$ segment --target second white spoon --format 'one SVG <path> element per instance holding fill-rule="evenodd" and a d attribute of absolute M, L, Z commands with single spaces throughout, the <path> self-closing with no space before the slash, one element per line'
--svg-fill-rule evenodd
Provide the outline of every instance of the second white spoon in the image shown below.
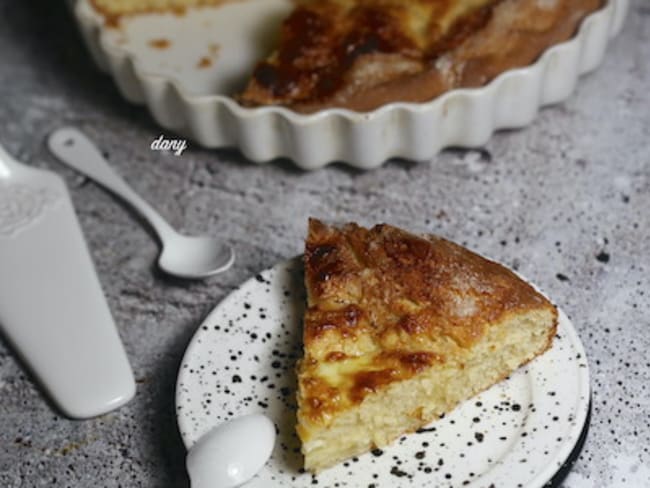
<path fill-rule="evenodd" d="M 145 201 L 127 185 L 125 181 L 115 173 L 92 142 L 80 131 L 74 128 L 63 128 L 53 132 L 48 139 L 48 144 L 51 151 L 61 161 L 91 178 L 126 201 L 148 221 L 156 232 L 162 244 L 162 250 L 158 262 L 160 269 L 171 275 L 188 279 L 202 278 L 222 272 L 228 269 L 234 263 L 234 253 L 232 249 L 215 238 L 206 236 L 192 237 L 179 234 Z"/>
<path fill-rule="evenodd" d="M 257 472 L 261 470 L 271 455 L 275 443 L 276 433 L 274 424 L 269 418 L 261 414 L 253 414 L 233 419 L 217 426 L 200 438 L 188 453 L 186 463 L 191 482 L 192 488 L 232 488 L 240 486 L 252 478 Z"/>

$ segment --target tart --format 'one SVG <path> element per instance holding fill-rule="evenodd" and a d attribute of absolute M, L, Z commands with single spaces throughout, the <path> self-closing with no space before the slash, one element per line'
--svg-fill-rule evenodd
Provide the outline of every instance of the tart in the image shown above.
<path fill-rule="evenodd" d="M 282 105 L 304 113 L 336 107 L 368 112 L 390 102 L 422 102 L 431 100 L 450 89 L 482 86 L 506 70 L 531 64 L 549 47 L 573 37 L 583 18 L 604 5 L 604 0 L 351 0 L 301 0 L 282 25 L 276 50 L 256 66 L 248 83 L 237 99 L 246 106 Z"/>
<path fill-rule="evenodd" d="M 573 37 L 583 18 L 604 5 L 604 0 L 295 0 L 295 6 L 278 33 L 277 46 L 268 58 L 258 62 L 244 90 L 235 97 L 246 106 L 282 105 L 304 113 L 337 107 L 367 112 L 390 102 L 426 102 L 451 89 L 482 86 L 507 70 L 532 64 L 548 47 Z M 235 0 L 90 0 L 113 24 L 123 15 L 154 11 L 182 11 L 189 7 L 227 3 Z"/>
<path fill-rule="evenodd" d="M 457 405 L 505 378 L 518 368 L 548 349 L 556 332 L 558 316 L 556 308 L 532 287 L 506 268 L 449 241 L 436 237 L 419 237 L 388 225 L 379 225 L 369 229 L 353 224 L 335 228 L 312 218 L 309 224 L 304 261 L 308 302 L 304 320 L 304 355 L 297 365 L 298 383 L 297 433 L 301 441 L 307 471 L 318 472 L 353 456 L 385 446 L 404 433 L 413 432 L 450 411 Z"/>

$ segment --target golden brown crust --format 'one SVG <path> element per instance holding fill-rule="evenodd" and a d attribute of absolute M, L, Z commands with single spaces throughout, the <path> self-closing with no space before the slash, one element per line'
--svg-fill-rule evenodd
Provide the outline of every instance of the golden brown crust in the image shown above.
<path fill-rule="evenodd" d="M 341 107 L 365 112 L 394 101 L 419 102 L 428 101 L 453 88 L 482 86 L 504 71 L 533 63 L 549 46 L 571 38 L 584 17 L 602 6 L 605 0 L 414 0 L 407 2 L 399 0 L 323 0 L 301 2 L 283 25 L 277 49 L 268 59 L 257 66 L 247 87 L 238 98 L 246 106 L 275 104 L 284 105 L 298 111 L 311 112 L 326 108 Z M 468 7 L 459 15 L 453 14 L 460 4 Z"/>
<path fill-rule="evenodd" d="M 301 415 L 313 422 L 326 422 L 332 415 L 360 403 L 367 395 L 395 382 L 408 379 L 428 368 L 448 361 L 452 363 L 484 336 L 491 325 L 509 315 L 534 310 L 550 310 L 556 315 L 554 305 L 508 269 L 449 241 L 436 237 L 422 238 L 388 225 L 377 225 L 370 230 L 351 223 L 338 229 L 311 218 L 305 253 L 305 280 L 308 293 L 308 305 L 304 322 L 304 341 L 305 355 L 299 366 L 299 400 Z M 336 374 L 328 375 L 329 368 Z"/>

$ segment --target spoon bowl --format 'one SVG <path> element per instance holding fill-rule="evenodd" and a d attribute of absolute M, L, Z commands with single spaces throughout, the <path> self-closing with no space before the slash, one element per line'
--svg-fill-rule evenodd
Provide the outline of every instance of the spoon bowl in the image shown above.
<path fill-rule="evenodd" d="M 253 414 L 236 418 L 230 421 L 218 425 L 200 438 L 189 450 L 186 461 L 186 465 L 190 478 L 192 488 L 235 488 L 250 480 L 265 465 L 273 450 L 276 436 L 275 426 L 269 418 L 261 414 Z"/>
<path fill-rule="evenodd" d="M 146 219 L 156 232 L 162 244 L 163 249 L 158 262 L 161 269 L 171 275 L 188 279 L 204 278 L 224 271 L 232 265 L 235 259 L 233 250 L 214 237 L 192 237 L 181 235 L 175 230 L 119 176 L 113 171 L 98 149 L 88 137 L 77 129 L 68 127 L 53 131 L 48 140 L 49 148 L 58 159 L 91 178 L 126 201 Z"/>
<path fill-rule="evenodd" d="M 161 270 L 171 275 L 183 278 L 190 278 L 205 277 L 222 272 L 227 269 L 234 263 L 235 255 L 231 248 L 224 246 L 216 238 L 200 236 L 196 237 L 186 236 L 178 234 L 166 241 L 159 257 L 158 264 Z"/>

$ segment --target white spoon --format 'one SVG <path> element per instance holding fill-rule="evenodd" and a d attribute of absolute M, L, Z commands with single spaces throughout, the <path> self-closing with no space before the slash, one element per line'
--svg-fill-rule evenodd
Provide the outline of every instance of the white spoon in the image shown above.
<path fill-rule="evenodd" d="M 236 418 L 230 421 L 220 424 L 199 439 L 189 450 L 186 461 L 186 465 L 190 478 L 192 488 L 231 488 L 238 487 L 252 478 L 265 464 L 272 452 L 276 435 L 275 426 L 269 418 L 261 414 L 254 414 Z"/>
<path fill-rule="evenodd" d="M 222 272 L 228 269 L 234 262 L 234 251 L 215 238 L 206 236 L 192 237 L 179 234 L 145 201 L 128 186 L 112 169 L 92 142 L 81 132 L 74 128 L 63 128 L 53 132 L 48 139 L 49 148 L 55 156 L 65 163 L 91 178 L 125 200 L 147 220 L 156 232 L 162 244 L 162 250 L 158 262 L 159 267 L 168 274 L 189 279 L 202 278 Z"/>

